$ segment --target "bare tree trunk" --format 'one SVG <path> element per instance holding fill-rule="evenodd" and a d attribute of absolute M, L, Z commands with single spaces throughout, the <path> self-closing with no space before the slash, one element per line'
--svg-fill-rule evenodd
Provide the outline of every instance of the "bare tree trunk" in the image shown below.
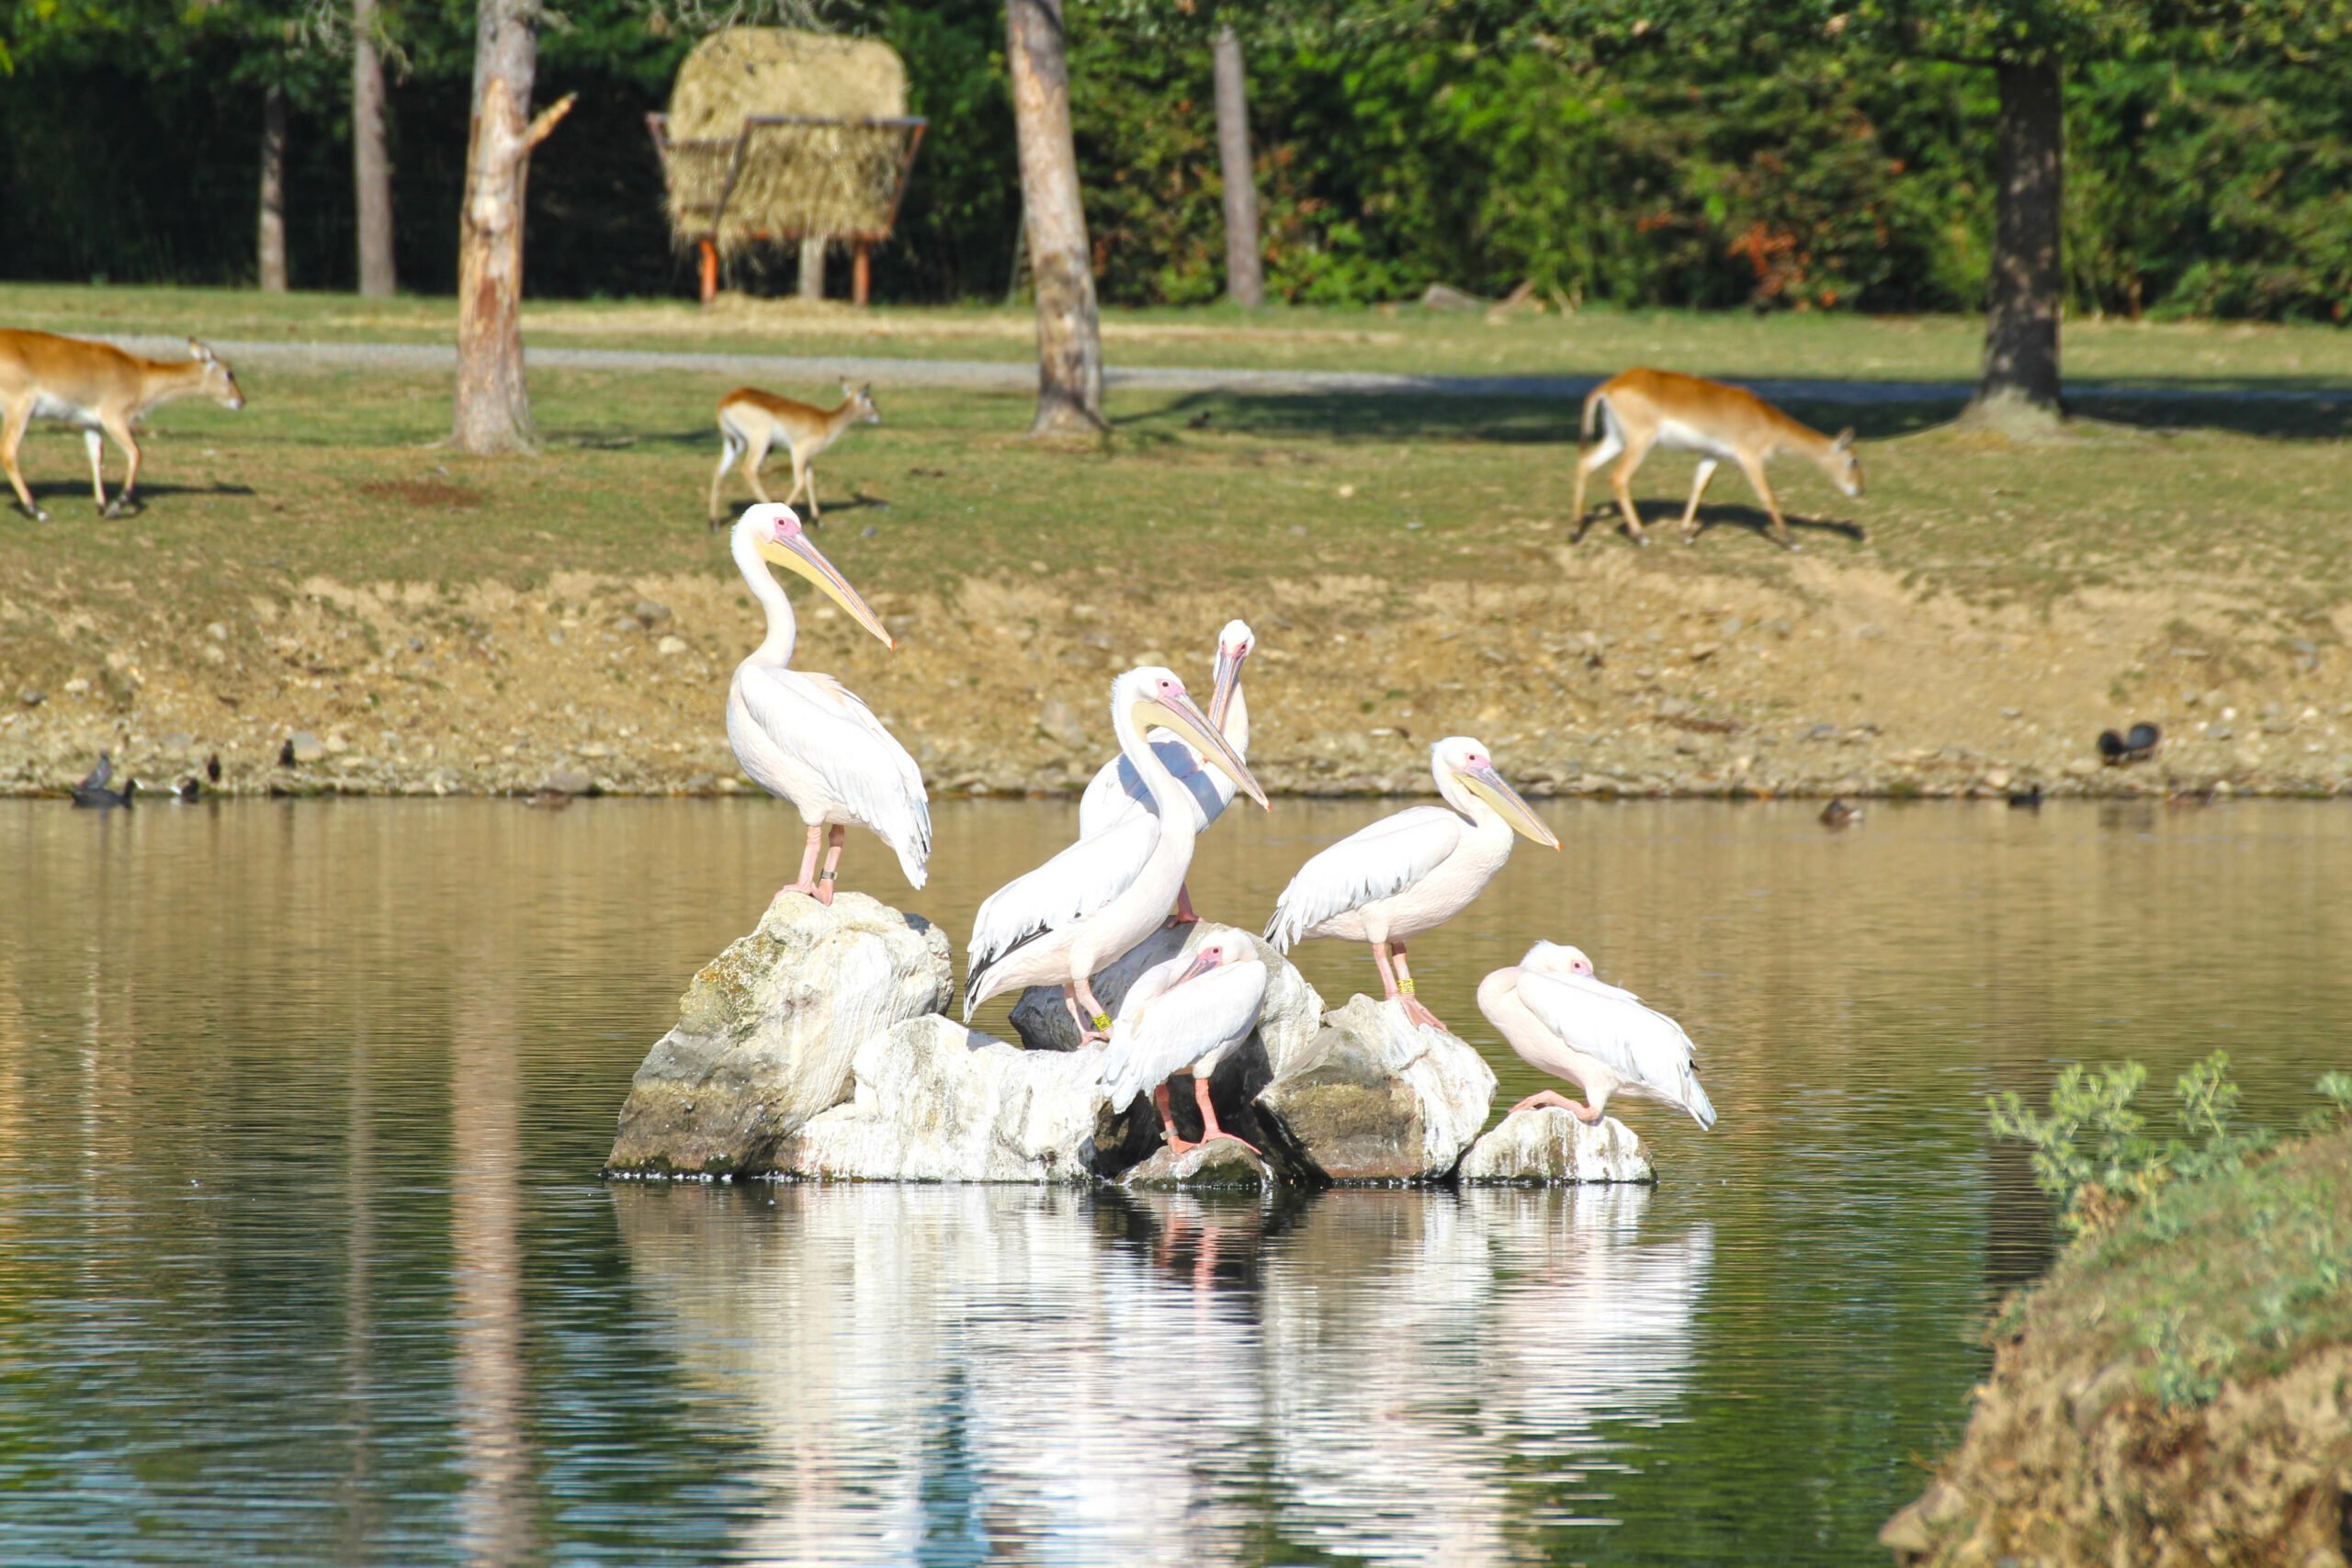
<path fill-rule="evenodd" d="M 1231 25 L 1218 27 L 1213 43 L 1215 101 L 1224 197 L 1228 297 L 1242 307 L 1256 308 L 1264 303 L 1258 198 L 1248 121 L 1248 98 L 1241 44 Z"/>
<path fill-rule="evenodd" d="M 488 455 L 528 449 L 532 434 L 519 327 L 526 185 L 530 153 L 571 107 L 570 96 L 526 123 L 536 69 L 537 0 L 480 0 L 474 105 L 460 226 L 458 352 L 453 444 L 463 452 Z"/>
<path fill-rule="evenodd" d="M 286 94 L 282 85 L 274 83 L 266 89 L 263 107 L 263 130 L 259 177 L 259 210 L 257 237 L 258 285 L 263 292 L 284 293 L 288 288 L 285 230 L 285 163 L 288 131 Z"/>
<path fill-rule="evenodd" d="M 821 300 L 825 296 L 826 242 L 823 236 L 803 236 L 799 243 L 797 295 L 802 299 Z"/>
<path fill-rule="evenodd" d="M 1984 365 L 1972 413 L 2021 409 L 2052 416 L 2063 412 L 2059 351 L 2062 295 L 2061 246 L 2063 150 L 2063 76 L 2055 61 L 2031 64 L 2003 63 L 1996 67 L 1999 99 L 1997 135 L 1996 231 L 1988 299 Z"/>
<path fill-rule="evenodd" d="M 1105 428 L 1102 410 L 1102 370 L 1099 319 L 1070 121 L 1063 0 L 1007 0 L 1008 50 L 1025 220 L 1036 305 L 1041 392 L 1032 434 L 1091 433 Z"/>
<path fill-rule="evenodd" d="M 363 297 L 389 298 L 396 291 L 390 165 L 386 141 L 385 80 L 377 44 L 377 0 L 351 0 L 354 38 L 352 74 L 353 156 L 357 217 L 358 290 Z"/>

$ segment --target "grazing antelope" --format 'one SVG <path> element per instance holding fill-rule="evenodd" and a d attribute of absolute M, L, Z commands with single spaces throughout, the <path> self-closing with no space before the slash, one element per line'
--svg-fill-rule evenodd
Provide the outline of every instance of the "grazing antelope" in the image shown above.
<path fill-rule="evenodd" d="M 1681 522 L 1685 544 L 1696 540 L 1699 500 L 1721 461 L 1736 461 L 1766 508 L 1776 544 L 1795 550 L 1781 509 L 1766 479 L 1766 459 L 1783 453 L 1808 457 L 1848 497 L 1862 494 L 1862 475 L 1850 427 L 1832 439 L 1797 421 L 1745 389 L 1684 374 L 1634 367 L 1610 379 L 1589 395 L 1583 406 L 1582 434 L 1591 440 L 1598 417 L 1601 437 L 1578 460 L 1571 544 L 1580 540 L 1589 525 L 1585 509 L 1586 484 L 1591 473 L 1622 452 L 1611 481 L 1631 537 L 1638 544 L 1648 544 L 1630 491 L 1630 479 L 1655 446 L 1694 452 L 1702 457 Z"/>
<path fill-rule="evenodd" d="M 233 411 L 242 409 L 244 400 L 229 367 L 204 344 L 189 338 L 190 360 L 179 362 L 145 360 L 107 344 L 31 331 L 0 330 L 0 465 L 27 512 L 39 521 L 48 515 L 35 502 L 17 462 L 19 446 L 33 418 L 62 422 L 83 431 L 99 512 L 109 517 L 132 505 L 142 457 L 131 427 L 157 406 L 185 396 L 202 395 Z M 110 437 L 127 455 L 129 466 L 123 488 L 110 504 L 103 488 L 103 437 Z"/>
<path fill-rule="evenodd" d="M 741 458 L 744 476 L 760 502 L 770 503 L 758 472 L 775 441 L 781 437 L 789 449 L 795 483 L 784 504 L 792 504 L 806 488 L 812 522 L 821 519 L 812 462 L 853 424 L 882 423 L 868 385 L 854 388 L 845 380 L 840 384 L 845 400 L 831 411 L 745 387 L 729 393 L 718 405 L 718 421 L 724 446 L 709 495 L 708 516 L 712 528 L 722 525 L 719 493 L 728 468 Z"/>

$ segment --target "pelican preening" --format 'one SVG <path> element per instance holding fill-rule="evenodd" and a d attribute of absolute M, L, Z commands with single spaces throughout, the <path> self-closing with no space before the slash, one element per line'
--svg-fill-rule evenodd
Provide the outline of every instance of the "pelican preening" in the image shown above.
<path fill-rule="evenodd" d="M 1113 1111 L 1124 1111 L 1140 1091 L 1149 1088 L 1160 1116 L 1166 1146 L 1180 1155 L 1200 1145 L 1179 1137 L 1170 1109 L 1168 1081 L 1176 1073 L 1190 1069 L 1204 1125 L 1202 1143 L 1226 1138 L 1257 1150 L 1220 1127 L 1211 1100 L 1210 1079 L 1229 1051 L 1245 1040 L 1259 1021 L 1268 978 L 1267 969 L 1246 935 L 1229 931 L 1204 943 L 1194 954 L 1169 959 L 1140 975 L 1125 995 L 1104 1052 L 1102 1072 Z"/>
<path fill-rule="evenodd" d="M 1112 1022 L 1091 988 L 1090 977 L 1161 926 L 1189 867 L 1198 829 L 1191 798 L 1145 738 L 1147 728 L 1159 725 L 1198 750 L 1264 807 L 1267 798 L 1235 750 L 1195 706 L 1177 674 L 1164 667 L 1146 666 L 1125 672 L 1112 685 L 1112 720 L 1122 751 L 1151 795 L 1153 811 L 1121 818 L 1099 834 L 1085 838 L 989 896 L 977 913 L 969 950 L 964 1017 L 994 994 L 1028 985 L 1060 984 L 1083 1042 L 1107 1038 Z"/>
<path fill-rule="evenodd" d="M 1537 1092 L 1511 1109 L 1556 1105 L 1589 1123 L 1601 1120 L 1609 1097 L 1619 1091 L 1664 1102 L 1687 1111 L 1702 1129 L 1713 1127 L 1717 1116 L 1691 1066 L 1694 1048 L 1680 1026 L 1626 990 L 1596 980 L 1590 960 L 1577 948 L 1539 941 L 1517 964 L 1487 976 L 1477 990 L 1478 1008 L 1521 1057 L 1543 1072 L 1577 1082 L 1589 1101 L 1582 1105 L 1548 1089 Z"/>
<path fill-rule="evenodd" d="M 1395 814 L 1329 846 L 1304 864 L 1283 892 L 1264 935 L 1283 953 L 1303 940 L 1321 936 L 1371 943 L 1387 999 L 1400 999 L 1412 1021 L 1442 1029 L 1446 1026 L 1418 998 L 1406 959 L 1405 942 L 1446 921 L 1470 903 L 1509 859 L 1515 834 L 1557 850 L 1560 841 L 1495 769 L 1485 746 L 1475 739 L 1453 736 L 1431 746 L 1431 766 L 1440 795 L 1451 808 L 1420 806 Z"/>
<path fill-rule="evenodd" d="M 798 879 L 784 890 L 807 893 L 830 905 L 847 826 L 869 828 L 893 848 L 909 882 L 922 886 L 932 838 L 926 795 L 917 764 L 866 706 L 831 676 L 789 669 L 797 627 L 787 596 L 768 569 L 771 560 L 808 579 L 888 646 L 895 646 L 881 620 L 807 537 L 796 513 L 786 504 L 759 504 L 746 509 L 731 531 L 731 554 L 766 615 L 766 638 L 735 670 L 726 709 L 730 745 L 746 773 L 768 791 L 793 803 L 808 828 Z M 820 875 L 817 862 L 828 828 L 831 843 Z"/>
<path fill-rule="evenodd" d="M 1222 629 L 1217 644 L 1208 718 L 1246 762 L 1250 738 L 1249 706 L 1240 683 L 1242 667 L 1255 648 L 1254 633 L 1245 621 L 1234 619 Z M 1151 797 L 1135 766 L 1122 754 L 1106 762 L 1089 784 L 1080 804 L 1080 838 L 1091 838 L 1123 819 L 1152 810 Z M 1221 769 L 1207 765 L 1201 753 L 1161 728 L 1148 736 L 1153 750 L 1192 797 L 1198 829 L 1205 830 L 1231 802 L 1237 783 Z M 1179 886 L 1175 924 L 1195 921 L 1187 886 Z"/>

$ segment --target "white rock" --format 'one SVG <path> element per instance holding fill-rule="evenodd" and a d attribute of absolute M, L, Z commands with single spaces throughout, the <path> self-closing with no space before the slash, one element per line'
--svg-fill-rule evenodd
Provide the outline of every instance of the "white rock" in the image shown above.
<path fill-rule="evenodd" d="M 1099 1050 L 1064 1053 L 1022 1051 L 935 1014 L 903 1022 L 864 1042 L 853 1058 L 851 1093 L 846 1102 L 809 1119 L 780 1150 L 779 1169 L 807 1178 L 933 1181 L 1080 1182 L 1094 1178 L 1096 1126 L 1105 1102 Z"/>
<path fill-rule="evenodd" d="M 1549 1106 L 1513 1112 L 1475 1144 L 1462 1162 L 1458 1177 L 1464 1185 L 1545 1185 L 1573 1183 L 1653 1183 L 1657 1177 L 1645 1146 L 1637 1134 L 1613 1116 L 1589 1124 L 1566 1110 Z"/>
<path fill-rule="evenodd" d="M 1451 1175 L 1485 1122 L 1496 1086 L 1495 1075 L 1473 1047 L 1445 1031 L 1409 1023 L 1399 1002 L 1377 1001 L 1360 994 L 1322 1020 L 1323 1026 L 1303 1050 L 1289 1055 L 1254 1101 L 1261 1125 L 1273 1142 L 1269 1150 L 1286 1169 L 1334 1181 L 1438 1181 Z"/>

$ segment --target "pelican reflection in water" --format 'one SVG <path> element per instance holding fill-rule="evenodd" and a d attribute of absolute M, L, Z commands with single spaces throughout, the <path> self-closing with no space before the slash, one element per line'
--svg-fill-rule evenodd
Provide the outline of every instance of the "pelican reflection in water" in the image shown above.
<path fill-rule="evenodd" d="M 766 1499 L 744 1519 L 739 1551 L 761 1562 L 896 1562 L 944 1528 L 1007 1560 L 1227 1562 L 1250 1558 L 1271 1535 L 1365 1560 L 1516 1564 L 1534 1547 L 1527 1493 L 1549 1461 L 1569 1470 L 1601 1451 L 1604 1423 L 1672 1416 L 1690 1383 L 1694 1316 L 1713 1268 L 1711 1232 L 1645 1225 L 1646 1189 L 1341 1191 L 1279 1204 L 983 1187 L 783 1186 L 767 1196 L 717 1189 L 623 1185 L 609 1190 L 642 1310 L 669 1325 L 662 1346 L 694 1423 L 750 1434 L 746 1474 Z M 1550 1523 L 1587 1488 L 1565 1480 L 1540 1506 Z"/>

